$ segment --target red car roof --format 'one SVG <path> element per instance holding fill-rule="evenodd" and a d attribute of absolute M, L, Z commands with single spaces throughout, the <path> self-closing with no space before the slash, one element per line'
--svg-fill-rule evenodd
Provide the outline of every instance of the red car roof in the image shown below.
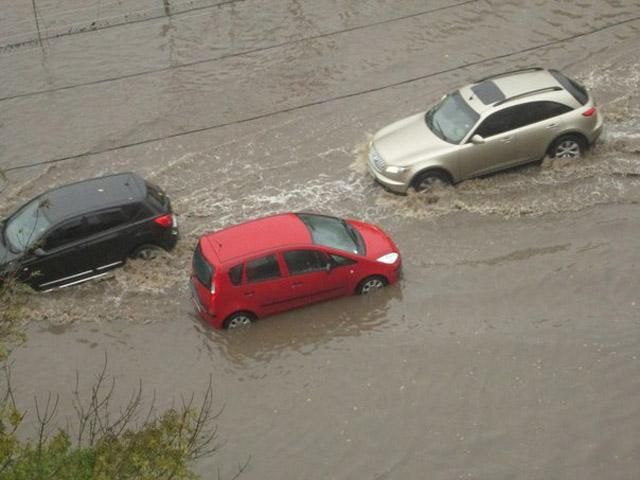
<path fill-rule="evenodd" d="M 298 216 L 292 213 L 285 213 L 261 218 L 236 225 L 202 236 L 203 243 L 209 244 L 207 249 L 204 244 L 205 251 L 211 249 L 223 263 L 238 257 L 243 257 L 264 251 L 288 245 L 312 244 L 311 236 L 306 226 Z"/>

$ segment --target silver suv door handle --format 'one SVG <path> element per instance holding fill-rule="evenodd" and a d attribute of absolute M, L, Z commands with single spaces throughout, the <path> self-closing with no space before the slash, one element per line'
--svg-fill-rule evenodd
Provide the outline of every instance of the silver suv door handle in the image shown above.
<path fill-rule="evenodd" d="M 553 123 L 546 126 L 547 129 L 552 129 L 557 127 L 558 125 L 557 123 Z"/>
<path fill-rule="evenodd" d="M 510 143 L 512 141 L 513 137 L 506 137 L 499 140 L 503 143 Z"/>

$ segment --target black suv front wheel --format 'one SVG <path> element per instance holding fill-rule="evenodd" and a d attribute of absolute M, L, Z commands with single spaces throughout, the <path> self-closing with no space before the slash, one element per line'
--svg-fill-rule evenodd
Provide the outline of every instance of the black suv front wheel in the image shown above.
<path fill-rule="evenodd" d="M 151 260 L 157 258 L 163 251 L 163 249 L 157 245 L 151 244 L 145 244 L 136 248 L 130 255 L 132 259 Z"/>

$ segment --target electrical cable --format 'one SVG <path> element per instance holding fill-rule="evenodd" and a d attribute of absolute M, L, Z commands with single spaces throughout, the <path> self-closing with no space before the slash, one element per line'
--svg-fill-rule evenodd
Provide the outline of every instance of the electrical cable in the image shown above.
<path fill-rule="evenodd" d="M 298 43 L 317 40 L 355 31 L 426 15 L 476 2 L 481 0 L 467 0 L 460 3 L 407 15 L 368 24 L 302 38 L 265 46 L 205 59 L 138 72 L 81 83 L 53 88 L 44 90 L 29 92 L 0 97 L 0 102 L 14 99 L 27 97 L 35 95 L 46 94 L 86 86 L 90 86 L 153 74 L 169 71 L 176 69 L 186 68 L 236 57 L 244 56 L 263 52 L 291 45 Z"/>
<path fill-rule="evenodd" d="M 545 48 L 588 36 L 596 33 L 640 20 L 640 16 L 616 22 L 560 39 L 553 40 L 542 44 L 495 56 L 467 63 L 453 67 L 377 87 L 319 100 L 245 118 L 174 133 L 98 150 L 94 150 L 29 164 L 21 165 L 4 169 L 5 172 L 62 162 L 105 153 L 179 137 L 246 123 L 300 110 L 310 107 L 326 104 L 388 89 L 412 83 L 444 74 L 499 60 Z"/>

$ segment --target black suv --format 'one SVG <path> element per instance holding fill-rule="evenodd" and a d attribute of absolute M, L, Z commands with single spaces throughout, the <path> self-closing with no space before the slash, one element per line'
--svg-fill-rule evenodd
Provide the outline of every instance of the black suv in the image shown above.
<path fill-rule="evenodd" d="M 48 290 L 78 283 L 105 275 L 107 271 L 124 264 L 128 257 L 149 258 L 159 249 L 170 250 L 175 246 L 178 238 L 177 220 L 172 213 L 170 201 L 161 189 L 133 173 L 123 173 L 78 182 L 50 190 L 29 201 L 1 223 L 0 248 L 0 279 L 12 275 L 38 290 Z"/>

